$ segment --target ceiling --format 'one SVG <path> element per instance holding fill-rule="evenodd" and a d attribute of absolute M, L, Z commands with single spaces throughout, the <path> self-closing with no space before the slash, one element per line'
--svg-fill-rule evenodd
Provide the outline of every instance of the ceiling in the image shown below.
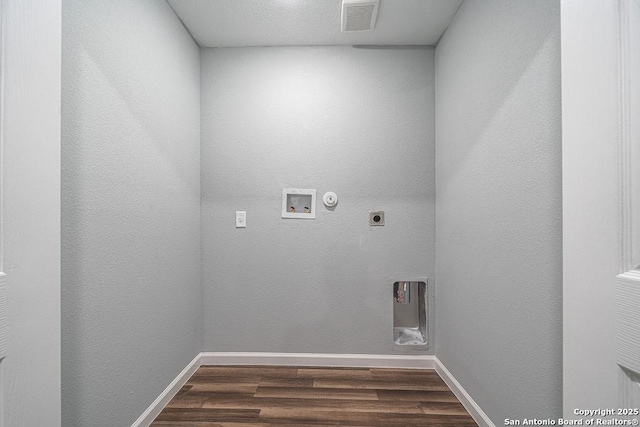
<path fill-rule="evenodd" d="M 340 33 L 341 0 L 167 0 L 195 40 L 202 47 L 284 46 L 317 45 L 434 45 L 447 27 L 463 0 L 380 0 L 376 25 L 372 31 L 353 33 Z"/>

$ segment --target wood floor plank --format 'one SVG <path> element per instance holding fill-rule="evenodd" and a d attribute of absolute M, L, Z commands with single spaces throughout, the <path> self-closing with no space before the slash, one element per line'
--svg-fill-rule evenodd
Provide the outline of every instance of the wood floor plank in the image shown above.
<path fill-rule="evenodd" d="M 256 397 L 294 398 L 303 399 L 338 399 L 361 400 L 379 400 L 375 390 L 339 389 L 331 389 L 327 388 L 323 389 L 315 388 L 272 387 L 264 387 L 260 386 L 255 394 Z"/>
<path fill-rule="evenodd" d="M 261 387 L 303 387 L 308 388 L 313 387 L 314 380 L 311 378 L 265 378 L 260 381 L 258 385 Z"/>
<path fill-rule="evenodd" d="M 157 418 L 157 421 L 178 421 L 195 422 L 199 421 L 212 422 L 257 422 L 261 410 L 247 409 L 240 409 L 190 408 L 186 409 L 180 408 L 165 408 Z"/>
<path fill-rule="evenodd" d="M 298 378 L 327 379 L 333 379 L 337 378 L 346 379 L 372 379 L 372 375 L 370 369 L 342 369 L 310 368 L 299 368 L 297 374 Z"/>
<path fill-rule="evenodd" d="M 180 389 L 174 398 L 178 398 L 183 395 L 187 393 L 191 388 L 192 386 L 188 384 L 186 384 Z"/>
<path fill-rule="evenodd" d="M 198 408 L 202 407 L 209 397 L 208 395 L 185 395 L 179 397 L 177 396 L 172 399 L 166 407 L 169 408 Z"/>
<path fill-rule="evenodd" d="M 297 368 L 293 367 L 267 366 L 263 367 L 247 366 L 201 366 L 194 375 L 212 376 L 231 377 L 256 376 L 260 376 L 264 378 L 296 378 L 297 374 Z"/>
<path fill-rule="evenodd" d="M 444 391 L 449 390 L 445 383 L 441 382 L 394 381 L 370 380 L 348 380 L 335 379 L 331 380 L 314 380 L 313 388 L 338 388 L 384 390 L 412 390 L 435 391 Z"/>
<path fill-rule="evenodd" d="M 261 409 L 272 408 L 298 409 L 311 407 L 320 411 L 370 412 L 405 413 L 421 414 L 425 413 L 420 402 L 409 402 L 368 400 L 326 399 L 284 398 L 266 398 L 245 396 L 244 398 L 230 398 L 226 399 L 214 398 L 205 400 L 201 406 L 205 408 Z"/>
<path fill-rule="evenodd" d="M 218 376 L 198 376 L 194 375 L 186 384 L 187 385 L 201 384 L 226 383 L 249 384 L 257 384 L 264 378 L 258 375 L 252 376 L 226 377 Z"/>
<path fill-rule="evenodd" d="M 293 422 L 314 425 L 366 426 L 379 426 L 383 427 L 396 426 L 408 427 L 417 426 L 423 427 L 428 426 L 450 426 L 461 427 L 472 426 L 476 424 L 469 424 L 467 417 L 451 416 L 444 418 L 440 417 L 436 418 L 427 415 L 387 413 L 354 413 L 330 411 L 320 411 L 308 408 L 306 409 L 265 409 L 261 411 L 259 418 L 260 422 L 268 422 L 275 425 L 287 425 Z"/>
<path fill-rule="evenodd" d="M 244 394 L 251 393 L 255 393 L 258 387 L 258 382 L 243 383 L 223 382 L 206 382 L 202 383 L 193 383 L 191 390 L 186 394 L 208 392 L 215 392 L 238 393 Z"/>

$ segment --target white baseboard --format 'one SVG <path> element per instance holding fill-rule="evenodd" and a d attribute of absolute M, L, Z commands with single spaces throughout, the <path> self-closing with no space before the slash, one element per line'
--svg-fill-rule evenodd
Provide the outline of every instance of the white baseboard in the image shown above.
<path fill-rule="evenodd" d="M 489 418 L 475 401 L 471 397 L 462 386 L 455 378 L 448 369 L 444 366 L 440 360 L 436 358 L 436 371 L 469 413 L 472 417 L 479 427 L 496 427 Z"/>
<path fill-rule="evenodd" d="M 178 375 L 158 397 L 133 424 L 132 427 L 148 427 L 177 393 L 198 369 L 201 364 L 201 354 L 198 354 Z"/>
<path fill-rule="evenodd" d="M 342 354 L 293 353 L 267 353 L 245 352 L 202 352 L 201 357 L 201 365 L 263 365 L 296 366 L 337 367 L 369 367 L 392 368 L 409 368 L 436 369 L 436 356 L 425 355 L 421 356 L 403 355 Z"/>

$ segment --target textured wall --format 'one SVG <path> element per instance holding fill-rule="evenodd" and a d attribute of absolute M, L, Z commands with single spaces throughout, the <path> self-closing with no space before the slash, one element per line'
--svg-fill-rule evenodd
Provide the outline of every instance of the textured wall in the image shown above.
<path fill-rule="evenodd" d="M 434 257 L 434 126 L 433 49 L 404 48 L 292 47 L 274 48 L 203 49 L 202 53 L 202 218 L 204 351 L 250 351 L 390 354 L 412 352 L 392 344 L 392 281 L 427 276 L 433 279 Z M 316 220 L 281 219 L 281 194 L 284 187 L 315 188 L 318 192 L 318 212 Z M 386 227 L 368 226 L 369 209 L 386 210 Z M 336 191 L 340 201 L 335 211 L 326 210 L 320 199 L 325 191 Z M 234 211 L 247 210 L 247 229 L 234 229 Z"/>
<path fill-rule="evenodd" d="M 200 350 L 199 149 L 199 50 L 165 0 L 111 1 L 64 0 L 63 9 L 63 83 L 62 194 L 63 426 L 129 426 L 180 372 Z"/>
<path fill-rule="evenodd" d="M 505 418 L 544 417 L 561 417 L 562 354 L 561 147 L 560 86 L 560 13 L 558 0 L 524 1 L 466 0 L 436 48 L 437 210 L 437 291 L 436 295 L 437 355 L 497 426 L 503 424 Z"/>

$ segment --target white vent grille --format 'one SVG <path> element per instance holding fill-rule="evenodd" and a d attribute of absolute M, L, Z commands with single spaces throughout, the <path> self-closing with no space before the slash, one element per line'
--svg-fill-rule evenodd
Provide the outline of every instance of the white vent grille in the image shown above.
<path fill-rule="evenodd" d="M 375 24 L 378 6 L 378 1 L 364 0 L 343 0 L 342 5 L 342 32 L 368 31 L 373 29 Z"/>

